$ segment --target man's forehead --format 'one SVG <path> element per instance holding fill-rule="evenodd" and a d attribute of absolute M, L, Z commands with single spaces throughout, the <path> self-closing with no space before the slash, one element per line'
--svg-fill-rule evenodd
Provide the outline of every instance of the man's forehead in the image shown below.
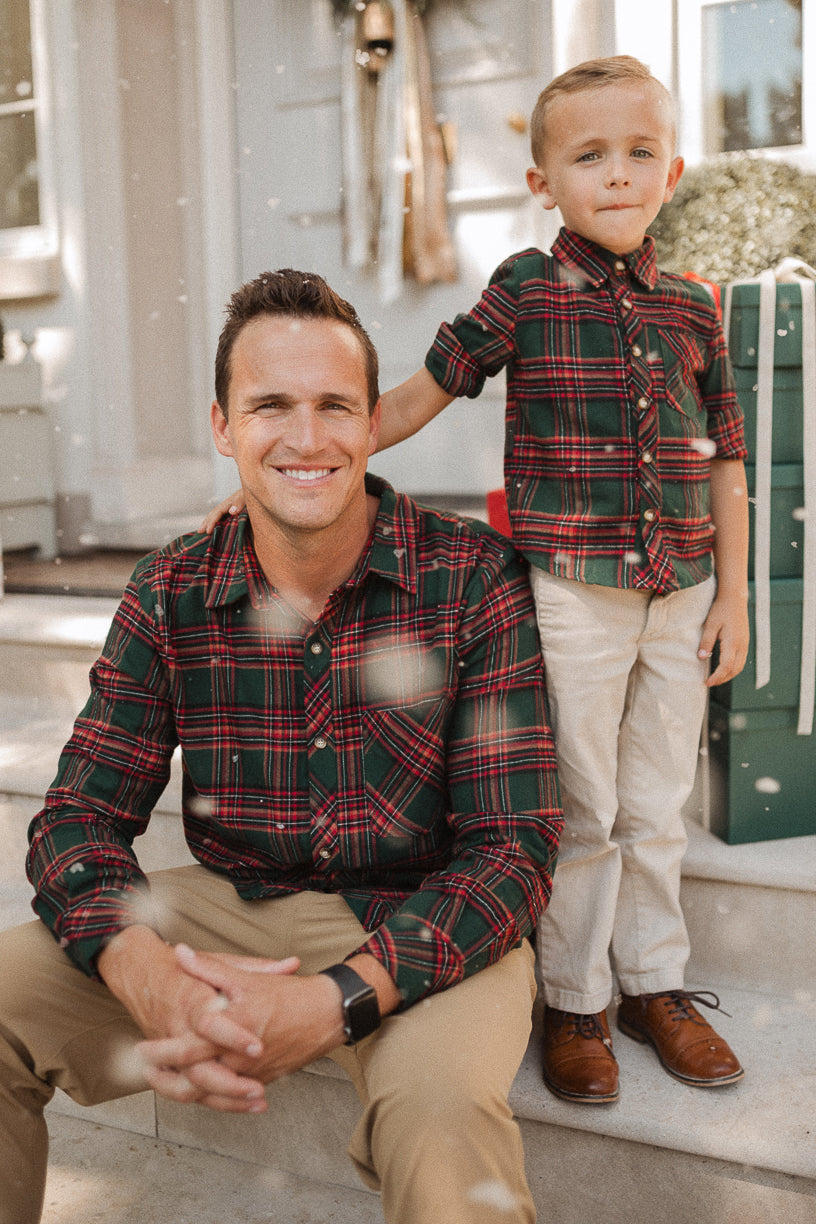
<path fill-rule="evenodd" d="M 349 398 L 367 394 L 366 366 L 360 342 L 353 329 L 340 320 L 284 315 L 261 315 L 250 320 L 235 339 L 232 364 L 232 382 L 241 381 L 246 399 L 263 399 L 272 391 L 307 390 L 319 398 L 331 393 Z"/>
<path fill-rule="evenodd" d="M 242 337 L 252 338 L 264 333 L 279 339 L 283 342 L 298 340 L 313 340 L 317 343 L 322 343 L 330 336 L 336 336 L 339 341 L 347 337 L 349 341 L 354 342 L 356 338 L 352 329 L 349 325 L 338 319 L 280 313 L 261 313 L 248 320 L 239 333 L 236 342 L 240 341 Z"/>

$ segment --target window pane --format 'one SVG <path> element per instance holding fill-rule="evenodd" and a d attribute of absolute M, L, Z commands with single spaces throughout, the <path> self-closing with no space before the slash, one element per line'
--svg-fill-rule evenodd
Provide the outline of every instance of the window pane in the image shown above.
<path fill-rule="evenodd" d="M 28 113 L 12 113 L 0 116 L 0 229 L 39 225 L 39 207 L 34 114 Z"/>
<path fill-rule="evenodd" d="M 802 83 L 801 0 L 744 0 L 739 3 L 715 4 L 703 8 L 703 80 L 707 153 L 798 144 L 802 141 L 801 99 Z"/>
<path fill-rule="evenodd" d="M 32 95 L 32 68 L 30 39 L 29 0 L 0 0 L 0 104 L 20 101 Z"/>

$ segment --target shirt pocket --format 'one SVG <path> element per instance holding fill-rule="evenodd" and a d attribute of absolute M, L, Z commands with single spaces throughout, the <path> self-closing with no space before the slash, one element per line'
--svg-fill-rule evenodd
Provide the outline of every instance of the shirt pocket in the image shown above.
<path fill-rule="evenodd" d="M 365 793 L 368 816 L 375 837 L 420 839 L 433 833 L 448 807 L 447 796 L 445 741 L 441 726 L 439 703 L 432 699 L 397 708 L 366 709 L 363 716 Z"/>
<path fill-rule="evenodd" d="M 660 341 L 665 381 L 665 398 L 668 410 L 661 424 L 661 436 L 686 438 L 704 438 L 707 434 L 708 418 L 699 387 L 698 379 L 704 369 L 701 351 L 692 338 L 681 334 L 668 337 L 661 334 Z"/>

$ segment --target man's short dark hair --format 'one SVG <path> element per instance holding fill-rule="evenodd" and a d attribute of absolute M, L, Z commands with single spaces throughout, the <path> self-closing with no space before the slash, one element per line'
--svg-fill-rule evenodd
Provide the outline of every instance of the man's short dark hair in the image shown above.
<path fill-rule="evenodd" d="M 232 294 L 226 309 L 226 320 L 219 339 L 215 363 L 215 395 L 224 415 L 228 416 L 228 402 L 231 373 L 231 357 L 234 344 L 241 331 L 254 318 L 265 315 L 334 320 L 349 326 L 359 339 L 365 365 L 369 412 L 373 411 L 379 398 L 377 353 L 353 306 L 334 291 L 320 275 L 288 269 L 282 269 L 272 272 L 265 272 L 242 286 Z"/>

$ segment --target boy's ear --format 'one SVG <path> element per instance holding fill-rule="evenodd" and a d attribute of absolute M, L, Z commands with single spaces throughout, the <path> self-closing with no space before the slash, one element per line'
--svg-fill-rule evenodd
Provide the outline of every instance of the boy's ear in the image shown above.
<path fill-rule="evenodd" d="M 529 189 L 544 209 L 549 210 L 557 207 L 557 202 L 543 171 L 535 165 L 526 172 L 526 178 Z"/>
<path fill-rule="evenodd" d="M 663 202 L 669 202 L 672 198 L 682 175 L 684 168 L 684 162 L 682 157 L 677 156 L 672 160 L 669 171 Z"/>

